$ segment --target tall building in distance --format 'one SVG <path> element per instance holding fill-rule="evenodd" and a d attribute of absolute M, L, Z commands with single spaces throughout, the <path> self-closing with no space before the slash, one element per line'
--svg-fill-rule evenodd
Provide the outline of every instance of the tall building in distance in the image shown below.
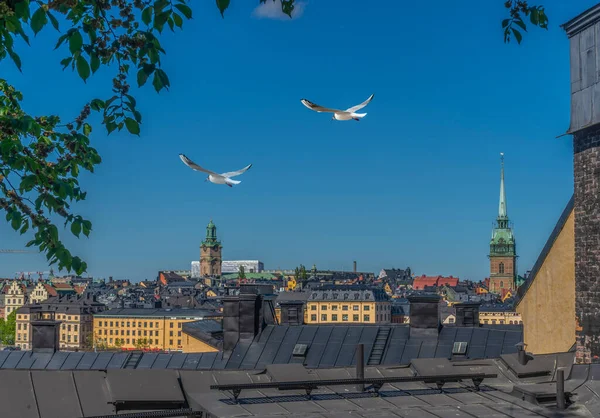
<path fill-rule="evenodd" d="M 499 208 L 498 215 L 490 243 L 490 291 L 497 293 L 503 292 L 503 289 L 511 290 L 515 290 L 516 266 L 516 244 L 514 235 L 510 225 L 507 210 L 504 176 L 504 154 L 501 152 L 501 168 L 500 189 Z"/>
<path fill-rule="evenodd" d="M 201 243 L 200 250 L 200 270 L 202 276 L 221 276 L 222 258 L 222 245 L 217 239 L 216 227 L 212 220 L 211 220 L 207 226 L 206 239 Z"/>
<path fill-rule="evenodd" d="M 264 269 L 264 265 L 261 261 L 257 260 L 233 260 L 229 261 L 222 261 L 222 273 L 237 273 L 240 271 L 240 267 L 244 267 L 245 273 L 261 273 Z"/>

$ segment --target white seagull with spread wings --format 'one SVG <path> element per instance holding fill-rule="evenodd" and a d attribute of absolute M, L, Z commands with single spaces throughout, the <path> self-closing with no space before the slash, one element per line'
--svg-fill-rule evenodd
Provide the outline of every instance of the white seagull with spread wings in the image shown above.
<path fill-rule="evenodd" d="M 232 180 L 231 178 L 242 174 L 252 167 L 252 164 L 249 165 L 237 171 L 223 173 L 219 174 L 206 169 L 198 165 L 188 158 L 183 154 L 179 154 L 180 158 L 184 164 L 196 171 L 203 172 L 209 174 L 205 181 L 209 181 L 215 184 L 225 184 L 231 187 L 241 183 L 241 181 Z"/>
<path fill-rule="evenodd" d="M 301 102 L 308 108 L 314 111 L 321 113 L 325 112 L 328 113 L 333 113 L 332 119 L 341 121 L 345 121 L 353 119 L 358 121 L 362 118 L 368 114 L 366 113 L 354 113 L 363 108 L 370 103 L 374 96 L 373 93 L 369 98 L 360 104 L 349 108 L 345 110 L 341 110 L 328 108 L 315 104 L 306 99 L 302 99 Z"/>

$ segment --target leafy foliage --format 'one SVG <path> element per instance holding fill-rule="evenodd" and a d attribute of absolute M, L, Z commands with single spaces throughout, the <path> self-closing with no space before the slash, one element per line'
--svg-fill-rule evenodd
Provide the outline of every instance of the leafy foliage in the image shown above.
<path fill-rule="evenodd" d="M 242 264 L 239 268 L 238 280 L 239 279 L 241 281 L 246 279 L 245 270 L 244 266 Z"/>
<path fill-rule="evenodd" d="M 16 322 L 16 309 L 7 316 L 6 320 L 0 318 L 0 341 L 3 345 L 8 346 L 12 346 L 15 344 Z"/>
<path fill-rule="evenodd" d="M 504 31 L 504 42 L 509 43 L 512 35 L 520 45 L 523 36 L 520 30 L 527 31 L 527 27 L 523 17 L 529 17 L 531 24 L 547 30 L 548 28 L 548 18 L 545 13 L 545 10 L 543 6 L 529 6 L 527 0 L 507 0 L 504 5 L 509 10 L 510 18 L 504 19 L 502 22 L 502 27 Z"/>
<path fill-rule="evenodd" d="M 112 94 L 107 98 L 95 98 L 85 105 L 77 117 L 65 123 L 53 115 L 30 115 L 21 108 L 22 94 L 5 79 L 0 78 L 0 207 L 12 228 L 22 234 L 29 232 L 33 236 L 27 245 L 36 247 L 45 254 L 50 264 L 58 263 L 58 268 L 82 274 L 87 268 L 87 264 L 68 250 L 60 240 L 59 221 L 75 236 L 89 236 L 93 223 L 72 211 L 71 204 L 87 198 L 78 181 L 81 170 L 91 172 L 101 161 L 99 154 L 90 144 L 92 125 L 87 121 L 92 112 L 98 113 L 108 134 L 124 128 L 133 135 L 140 135 L 142 120 L 135 98 L 130 94 L 130 80 L 133 76 L 139 87 L 151 84 L 157 93 L 169 89 L 171 80 L 161 66 L 164 53 L 159 38 L 166 26 L 172 31 L 183 27 L 184 20 L 192 19 L 193 13 L 186 0 L 0 0 L 0 61 L 10 58 L 18 70 L 22 72 L 22 61 L 15 48 L 15 41 L 19 38 L 29 46 L 30 38 L 50 29 L 59 33 L 55 49 L 65 54 L 59 65 L 65 70 L 69 69 L 85 82 L 104 67 L 115 72 L 112 82 Z M 527 1 L 511 0 L 505 2 L 511 17 L 503 22 L 506 43 L 513 35 L 520 43 L 522 36 L 517 28 L 526 29 L 522 16 L 528 16 L 533 25 L 547 29 L 548 21 L 542 6 L 528 6 Z M 279 0 L 283 12 L 291 18 L 295 7 L 295 0 Z M 216 0 L 216 5 L 222 16 L 230 5 L 231 0 Z M 301 280 L 306 280 L 306 269 L 298 272 Z M 258 0 L 260 4 L 276 0 Z"/>

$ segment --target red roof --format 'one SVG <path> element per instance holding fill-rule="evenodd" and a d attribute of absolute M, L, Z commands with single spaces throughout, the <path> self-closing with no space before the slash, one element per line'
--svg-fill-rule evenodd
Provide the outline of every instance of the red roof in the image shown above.
<path fill-rule="evenodd" d="M 55 289 L 66 290 L 70 290 L 72 289 L 71 285 L 64 283 L 54 283 L 54 285 L 53 285 Z"/>
<path fill-rule="evenodd" d="M 80 286 L 76 285 L 73 287 L 76 293 L 80 295 L 81 294 L 85 291 L 86 287 L 87 286 Z"/>
<path fill-rule="evenodd" d="M 56 296 L 58 295 L 56 291 L 52 286 L 48 284 L 44 284 L 43 286 L 47 292 L 49 296 Z"/>
<path fill-rule="evenodd" d="M 423 275 L 415 278 L 413 282 L 413 289 L 418 290 L 423 290 L 427 286 L 435 286 L 439 287 L 445 285 L 452 287 L 454 287 L 458 285 L 459 278 L 457 278 L 450 276 L 446 277 L 442 276 L 427 276 Z"/>

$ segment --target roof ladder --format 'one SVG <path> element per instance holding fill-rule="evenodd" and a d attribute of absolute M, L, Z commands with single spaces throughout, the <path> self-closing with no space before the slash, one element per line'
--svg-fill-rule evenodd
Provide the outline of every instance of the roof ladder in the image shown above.
<path fill-rule="evenodd" d="M 128 369 L 135 369 L 140 361 L 142 357 L 143 352 L 132 352 L 128 357 L 123 368 Z"/>
<path fill-rule="evenodd" d="M 391 331 L 391 327 L 379 327 L 374 344 L 368 359 L 367 365 L 379 365 L 383 357 L 384 351 Z"/>

